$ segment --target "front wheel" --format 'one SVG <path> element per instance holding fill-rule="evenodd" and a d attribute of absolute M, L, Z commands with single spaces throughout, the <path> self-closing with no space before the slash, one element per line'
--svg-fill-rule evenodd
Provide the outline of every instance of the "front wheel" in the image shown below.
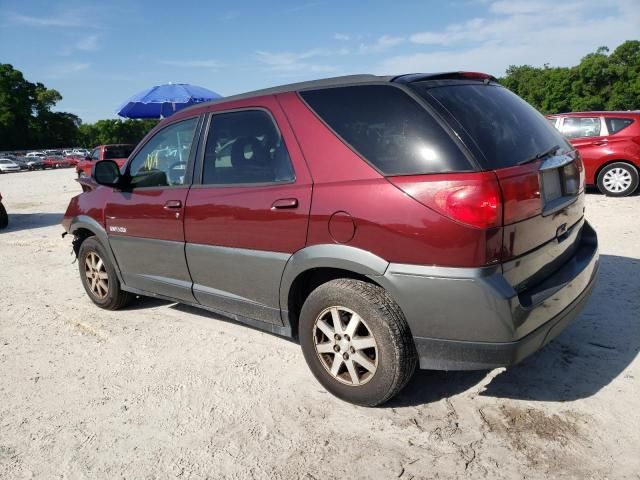
<path fill-rule="evenodd" d="M 94 237 L 90 237 L 81 244 L 78 255 L 79 272 L 84 289 L 92 301 L 98 306 L 104 309 L 111 310 L 116 310 L 127 304 L 132 298 L 131 294 L 122 290 L 114 268 L 110 261 L 102 244 Z"/>
<path fill-rule="evenodd" d="M 315 289 L 305 301 L 300 315 L 299 332 L 301 346 L 306 362 L 316 378 L 329 392 L 348 402 L 365 406 L 375 406 L 383 404 L 393 397 L 406 385 L 416 368 L 417 356 L 411 333 L 401 310 L 385 290 L 378 286 L 363 281 L 351 279 L 338 279 L 326 283 Z"/>
<path fill-rule="evenodd" d="M 600 191 L 607 196 L 618 197 L 622 197 L 630 195 L 638 188 L 639 179 L 638 170 L 631 164 L 624 162 L 615 162 L 605 166 L 599 173 L 597 179 L 597 185 Z"/>

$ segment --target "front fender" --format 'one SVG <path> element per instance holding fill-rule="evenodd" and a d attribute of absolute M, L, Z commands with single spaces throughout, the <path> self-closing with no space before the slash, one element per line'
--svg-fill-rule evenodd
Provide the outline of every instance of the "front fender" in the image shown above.
<path fill-rule="evenodd" d="M 87 230 L 93 234 L 101 243 L 105 247 L 109 260 L 114 267 L 117 276 L 120 283 L 124 285 L 120 269 L 114 254 L 111 248 L 107 232 L 101 224 L 91 217 L 86 215 L 79 215 L 71 218 L 67 231 L 71 234 L 75 235 L 82 229 Z"/>

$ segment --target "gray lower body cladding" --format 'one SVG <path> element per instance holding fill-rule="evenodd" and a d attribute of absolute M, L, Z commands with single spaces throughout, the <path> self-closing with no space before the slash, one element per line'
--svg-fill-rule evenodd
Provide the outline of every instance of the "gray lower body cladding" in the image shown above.
<path fill-rule="evenodd" d="M 388 290 L 401 307 L 413 334 L 420 360 L 420 367 L 426 369 L 455 370 L 481 369 L 512 365 L 543 346 L 562 331 L 581 311 L 589 296 L 597 278 L 598 264 L 597 238 L 592 228 L 585 222 L 577 245 L 571 257 L 559 268 L 533 287 L 517 292 L 503 274 L 501 266 L 472 269 L 390 264 L 384 276 L 370 276 Z"/>

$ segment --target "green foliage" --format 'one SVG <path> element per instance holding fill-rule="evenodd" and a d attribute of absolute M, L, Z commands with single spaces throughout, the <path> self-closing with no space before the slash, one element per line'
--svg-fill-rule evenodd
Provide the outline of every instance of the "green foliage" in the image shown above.
<path fill-rule="evenodd" d="M 14 150 L 84 146 L 90 148 L 96 145 L 112 143 L 138 143 L 150 129 L 157 124 L 157 120 L 101 120 L 93 124 L 83 124 L 77 116 L 70 113 L 52 111 L 52 108 L 63 98 L 57 90 L 47 88 L 41 83 L 32 83 L 26 80 L 21 72 L 9 65 L 0 63 L 0 150 Z"/>
<path fill-rule="evenodd" d="M 137 144 L 158 122 L 158 120 L 122 120 L 110 119 L 108 120 L 100 120 L 92 124 L 84 124 L 79 126 L 78 131 L 78 140 L 80 144 L 90 147 L 103 144 L 126 143 Z"/>
<path fill-rule="evenodd" d="M 610 53 L 608 47 L 600 47 L 596 51 L 585 56 L 578 65 L 571 67 L 563 67 L 551 68 L 546 65 L 541 68 L 526 65 L 509 67 L 504 78 L 500 82 L 544 113 L 558 113 L 574 111 L 609 110 L 633 110 L 640 109 L 640 41 L 627 41 Z"/>

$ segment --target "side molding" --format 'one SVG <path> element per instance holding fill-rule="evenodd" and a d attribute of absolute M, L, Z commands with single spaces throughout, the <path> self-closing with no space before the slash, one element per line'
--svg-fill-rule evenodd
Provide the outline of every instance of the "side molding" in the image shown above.
<path fill-rule="evenodd" d="M 285 267 L 280 285 L 280 307 L 283 324 L 289 327 L 288 310 L 288 300 L 291 287 L 296 278 L 305 271 L 316 268 L 334 268 L 346 270 L 362 275 L 373 276 L 383 276 L 389 265 L 387 261 L 365 250 L 341 244 L 322 244 L 303 248 L 291 256 Z"/>

